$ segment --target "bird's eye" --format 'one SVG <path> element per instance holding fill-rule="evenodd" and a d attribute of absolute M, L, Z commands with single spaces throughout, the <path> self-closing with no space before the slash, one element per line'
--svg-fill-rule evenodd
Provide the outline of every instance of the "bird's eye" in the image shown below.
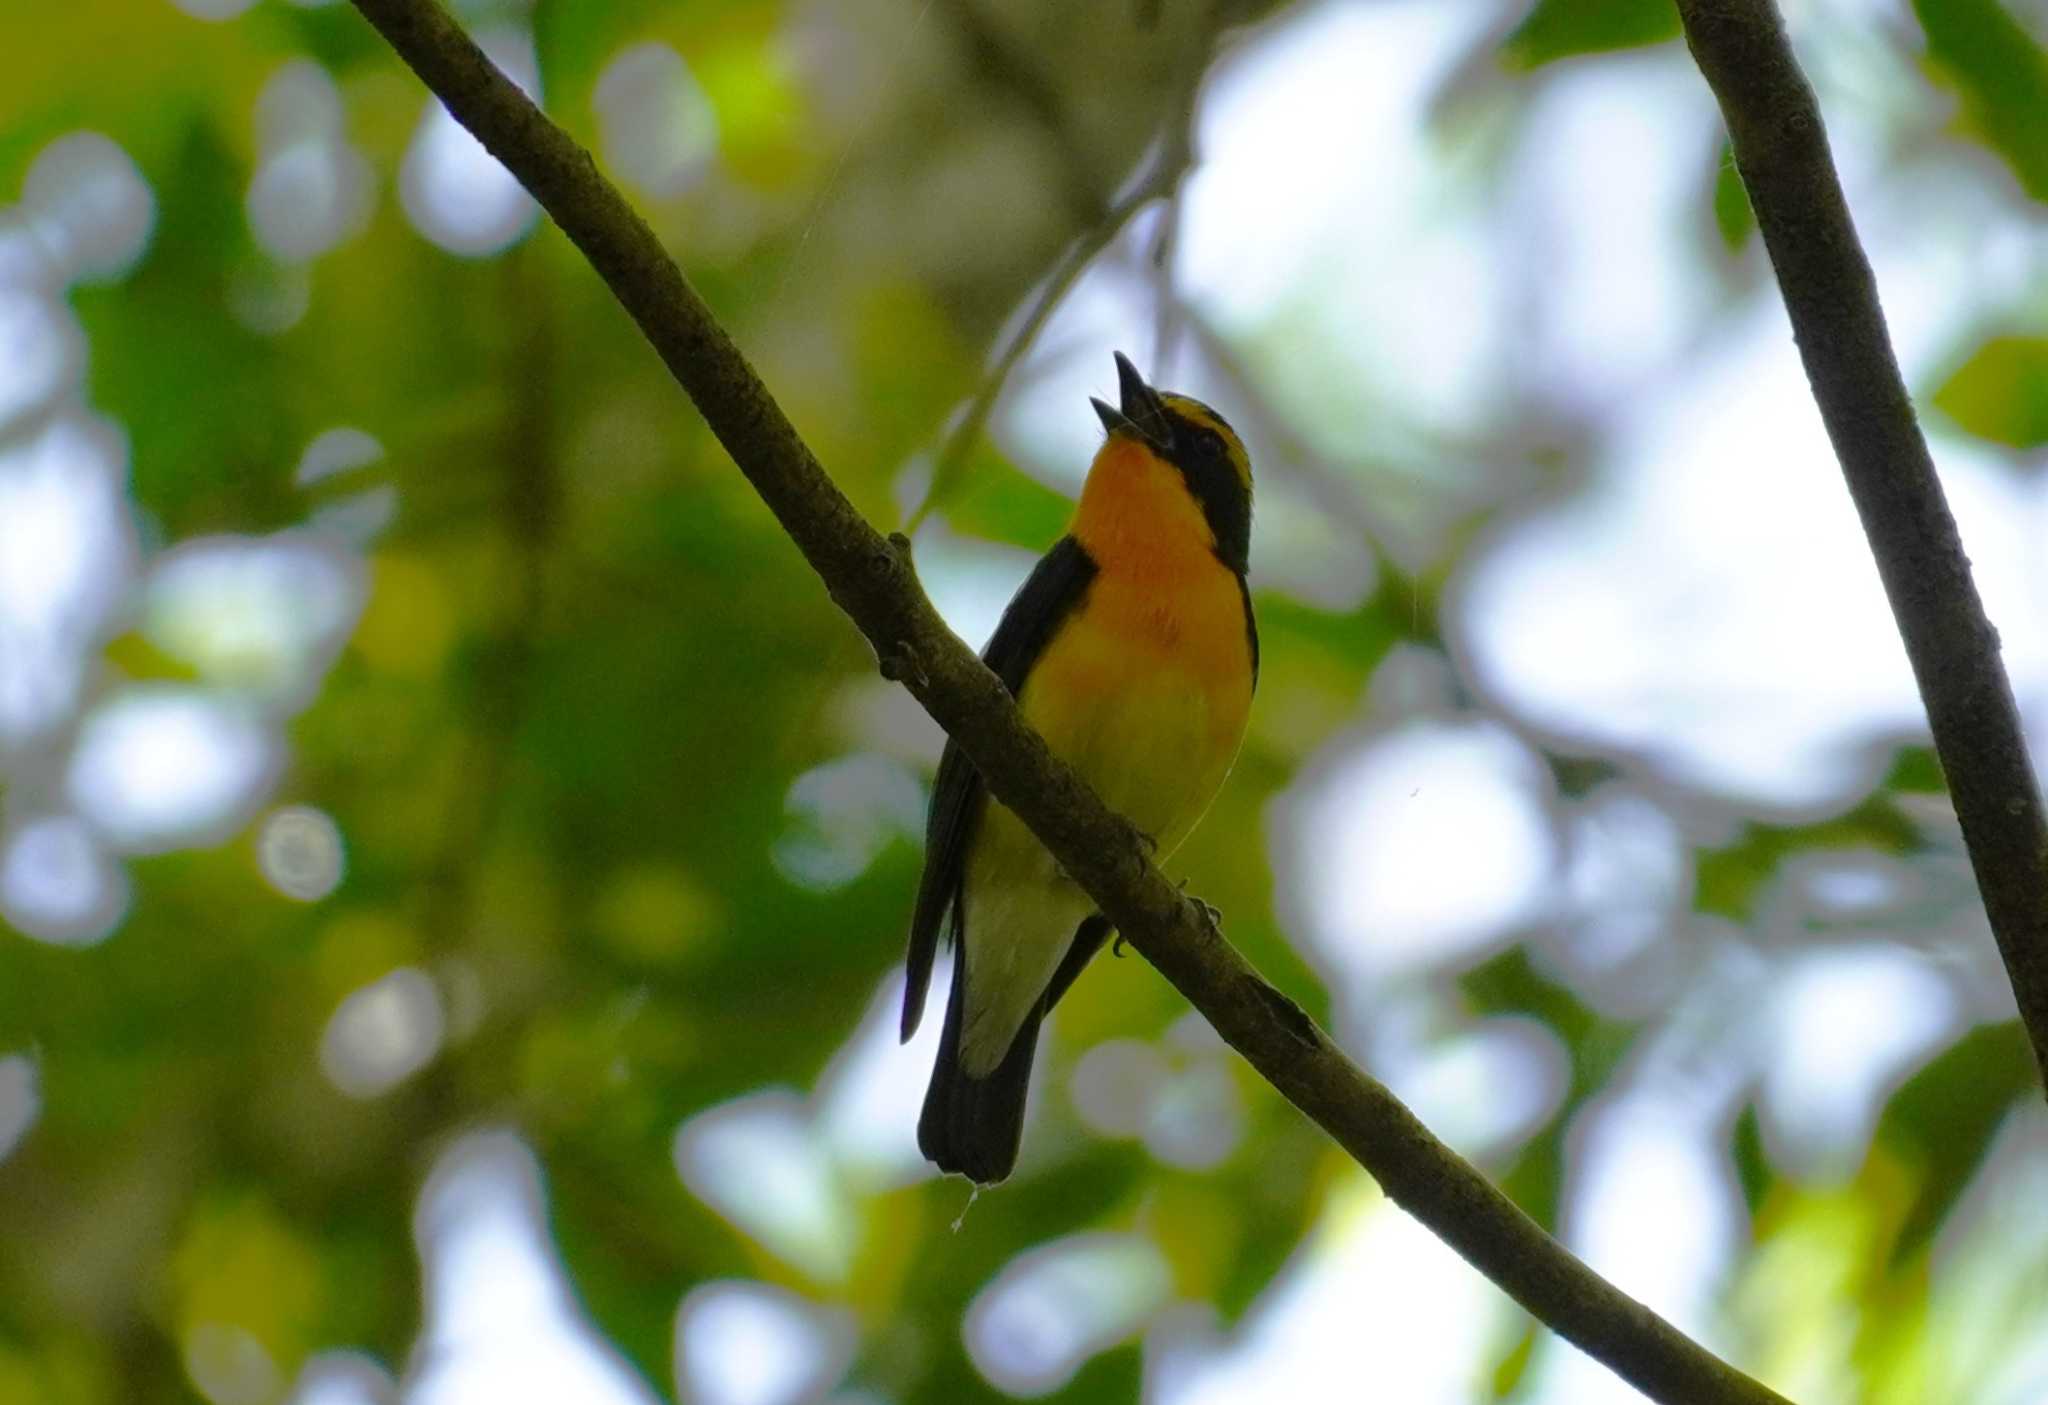
<path fill-rule="evenodd" d="M 1212 429 L 1201 428 L 1197 436 L 1197 445 L 1205 456 L 1221 459 L 1226 455 L 1225 445 L 1221 435 Z"/>

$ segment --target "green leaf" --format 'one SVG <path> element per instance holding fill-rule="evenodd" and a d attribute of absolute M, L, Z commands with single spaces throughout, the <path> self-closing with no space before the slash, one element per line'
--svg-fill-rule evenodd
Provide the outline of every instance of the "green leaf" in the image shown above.
<path fill-rule="evenodd" d="M 1007 543 L 1036 551 L 1048 548 L 1063 530 L 1074 509 L 1070 499 L 1025 474 L 990 450 L 973 456 L 942 508 L 945 519 L 957 530 L 976 537 Z"/>
<path fill-rule="evenodd" d="M 2048 338 L 1996 336 L 1987 339 L 1933 394 L 1931 403 L 1968 432 L 1982 439 L 2018 449 L 2034 449 L 2048 443 Z"/>
<path fill-rule="evenodd" d="M 1712 211 L 1716 227 L 1725 245 L 1733 252 L 1745 247 L 1756 230 L 1755 215 L 1733 156 L 1732 146 L 1724 140 L 1719 151 L 1712 193 Z"/>
<path fill-rule="evenodd" d="M 2029 32 L 1994 0 L 1915 0 L 1914 9 L 1928 40 L 1928 56 L 1936 72 L 1963 100 L 1964 120 L 1977 136 L 2006 160 L 2029 195 L 2048 200 L 2048 57 Z"/>
<path fill-rule="evenodd" d="M 1518 1205 L 1547 1228 L 1556 1227 L 1564 1179 L 1565 1133 L 1576 1110 L 1610 1079 L 1634 1040 L 1636 1027 L 1606 1018 L 1586 1005 L 1572 991 L 1537 969 L 1525 948 L 1515 947 L 1466 972 L 1459 983 L 1469 1005 L 1478 1014 L 1520 1014 L 1536 1017 L 1554 1031 L 1572 1055 L 1571 1086 L 1556 1117 L 1521 1149 L 1514 1162 L 1500 1178 L 1501 1186 Z"/>
<path fill-rule="evenodd" d="M 1914 823 L 1892 805 L 1883 792 L 1875 793 L 1850 812 L 1807 826 L 1748 825 L 1736 841 L 1722 848 L 1701 850 L 1697 856 L 1697 884 L 1695 904 L 1698 910 L 1746 922 L 1758 895 L 1777 876 L 1788 857 L 1813 850 L 1866 848 L 1893 854 L 1910 852 L 1922 842 Z"/>
<path fill-rule="evenodd" d="M 1879 787 L 1881 791 L 1933 794 L 1946 792 L 1946 779 L 1932 746 L 1903 746 L 1894 758 L 1891 768 Z"/>
<path fill-rule="evenodd" d="M 1992 1136 L 2016 1100 L 2034 1090 L 2037 1071 L 2026 1037 L 2017 1021 L 1977 1027 L 1915 1075 L 1894 1096 L 1880 1118 L 1877 1141 L 1920 1172 L 1920 1191 L 1900 1230 L 1893 1252 L 1894 1263 L 1907 1258 L 1930 1239 L 1982 1160 Z"/>
<path fill-rule="evenodd" d="M 1503 55 L 1512 66 L 1528 70 L 1570 56 L 1645 46 L 1674 39 L 1681 33 L 1677 12 L 1667 0 L 1538 0 L 1503 43 Z"/>
<path fill-rule="evenodd" d="M 1749 1213 L 1754 1216 L 1760 1211 L 1774 1177 L 1763 1148 L 1758 1110 L 1753 1102 L 1744 1105 L 1734 1125 L 1732 1143 L 1732 1157 L 1739 1187 Z"/>
<path fill-rule="evenodd" d="M 1521 1332 L 1493 1369 L 1488 1399 L 1500 1401 L 1511 1399 L 1520 1387 L 1534 1358 L 1539 1333 L 1532 1325 Z"/>

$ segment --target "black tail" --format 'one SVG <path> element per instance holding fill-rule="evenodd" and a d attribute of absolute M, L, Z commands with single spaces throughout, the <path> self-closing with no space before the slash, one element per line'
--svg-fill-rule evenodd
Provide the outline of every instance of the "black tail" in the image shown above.
<path fill-rule="evenodd" d="M 1013 1169 L 1019 1149 L 1030 1074 L 1041 1021 L 1101 945 L 1109 930 L 1106 920 L 1092 916 L 1083 922 L 1044 996 L 1025 1019 L 1001 1064 L 987 1078 L 970 1078 L 959 1066 L 966 959 L 964 946 L 956 950 L 950 993 L 940 1046 L 918 1126 L 919 1150 L 943 1171 L 962 1173 L 981 1185 L 1004 1180 Z"/>

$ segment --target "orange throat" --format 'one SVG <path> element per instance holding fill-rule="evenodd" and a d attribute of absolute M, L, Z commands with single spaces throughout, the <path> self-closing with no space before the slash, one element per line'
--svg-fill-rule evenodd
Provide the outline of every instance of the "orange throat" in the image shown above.
<path fill-rule="evenodd" d="M 1178 470 L 1133 439 L 1114 435 L 1097 454 L 1086 480 L 1070 531 L 1103 572 L 1164 589 L 1218 569 L 1213 531 Z"/>

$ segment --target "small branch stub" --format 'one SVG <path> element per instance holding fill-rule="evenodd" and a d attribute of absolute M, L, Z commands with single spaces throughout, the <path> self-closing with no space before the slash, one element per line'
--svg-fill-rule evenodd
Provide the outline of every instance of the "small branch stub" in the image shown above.
<path fill-rule="evenodd" d="M 920 661 L 915 648 L 909 641 L 899 639 L 887 648 L 878 652 L 878 668 L 882 677 L 891 682 L 902 683 L 916 691 L 923 691 L 929 687 L 929 678 Z"/>

